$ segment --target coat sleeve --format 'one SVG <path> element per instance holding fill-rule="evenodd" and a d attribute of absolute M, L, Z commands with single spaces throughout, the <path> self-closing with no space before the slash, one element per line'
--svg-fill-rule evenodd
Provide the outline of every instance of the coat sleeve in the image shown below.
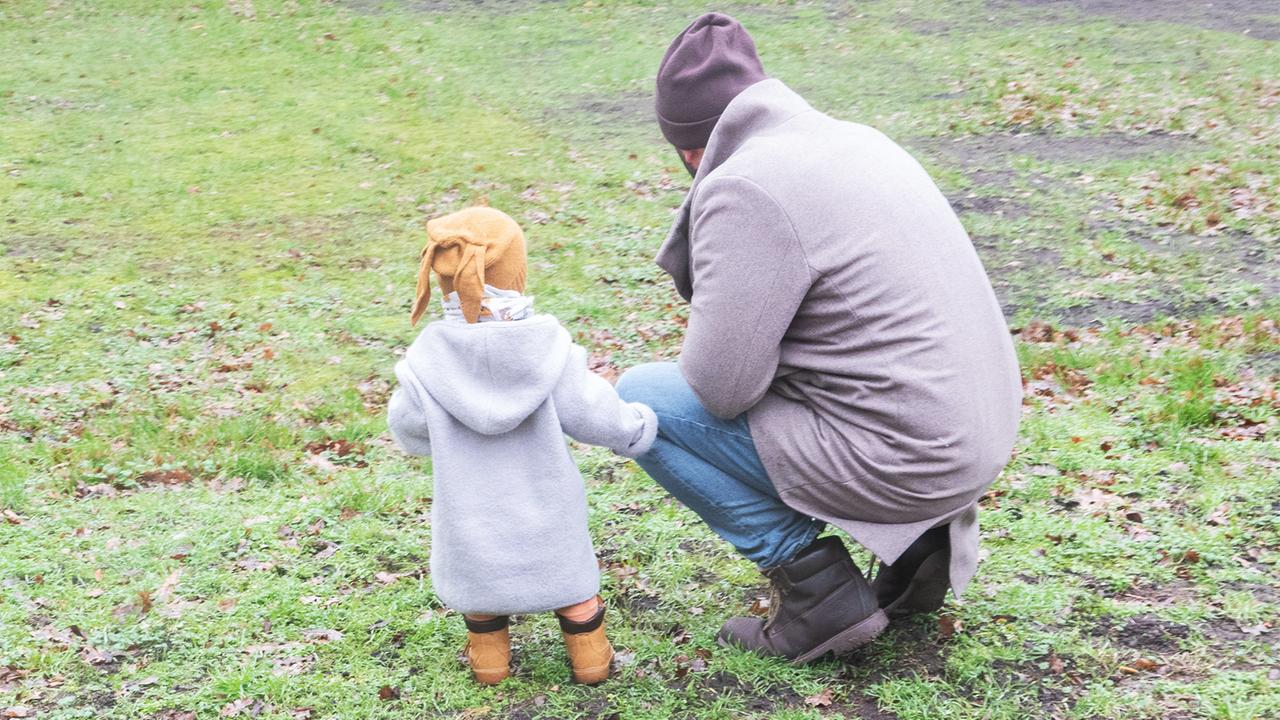
<path fill-rule="evenodd" d="M 634 458 L 647 453 L 656 438 L 658 421 L 653 411 L 645 404 L 624 402 L 608 382 L 588 369 L 586 350 L 573 344 L 565 370 L 552 394 L 552 398 L 563 431 L 574 439 L 587 444 L 606 447 L 621 455 Z"/>
<path fill-rule="evenodd" d="M 388 405 L 388 425 L 393 438 L 398 446 L 405 452 L 412 455 L 427 456 L 431 455 L 431 447 L 426 415 L 419 398 L 419 385 L 408 369 L 403 367 L 403 362 L 396 366 L 396 373 L 401 385 L 394 391 Z"/>
<path fill-rule="evenodd" d="M 679 363 L 686 380 L 708 411 L 721 418 L 734 418 L 754 406 L 764 395 L 775 377 L 780 355 L 780 343 L 814 280 L 796 233 L 785 211 L 757 183 L 742 177 L 730 176 L 711 179 L 700 188 L 691 223 L 690 251 L 693 282 L 690 315 Z"/>

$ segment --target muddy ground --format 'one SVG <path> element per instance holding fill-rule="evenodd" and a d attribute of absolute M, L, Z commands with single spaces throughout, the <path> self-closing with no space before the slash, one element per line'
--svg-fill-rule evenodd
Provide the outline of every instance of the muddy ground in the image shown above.
<path fill-rule="evenodd" d="M 1176 24 L 1205 29 L 1237 33 L 1264 40 L 1280 40 L 1280 0 L 1124 0 L 998 0 L 993 5 L 1002 10 L 1014 5 L 1028 8 L 1044 15 L 1046 19 L 1059 22 L 1075 19 L 1103 18 L 1118 21 L 1122 26 L 1153 22 Z"/>

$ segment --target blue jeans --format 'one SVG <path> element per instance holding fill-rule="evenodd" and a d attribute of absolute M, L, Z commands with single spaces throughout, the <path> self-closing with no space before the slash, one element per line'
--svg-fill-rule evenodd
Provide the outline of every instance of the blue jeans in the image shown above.
<path fill-rule="evenodd" d="M 731 420 L 720 420 L 705 409 L 674 363 L 649 363 L 629 369 L 617 382 L 616 390 L 625 401 L 644 403 L 653 409 L 659 420 L 658 437 L 649 451 L 636 462 L 664 488 L 701 517 L 713 531 L 762 569 L 787 562 L 812 542 L 824 525 L 788 507 L 781 499 L 760 460 L 744 414 Z"/>

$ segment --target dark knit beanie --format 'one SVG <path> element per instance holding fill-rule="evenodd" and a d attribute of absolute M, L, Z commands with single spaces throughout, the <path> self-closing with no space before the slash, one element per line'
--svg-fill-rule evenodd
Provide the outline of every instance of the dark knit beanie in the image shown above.
<path fill-rule="evenodd" d="M 678 35 L 668 48 L 658 71 L 656 85 L 656 109 L 658 122 L 665 138 L 677 148 L 689 150 L 706 147 L 714 126 L 732 99 L 748 87 L 766 78 L 752 38 L 737 20 L 722 13 L 707 13 L 698 18 Z"/>

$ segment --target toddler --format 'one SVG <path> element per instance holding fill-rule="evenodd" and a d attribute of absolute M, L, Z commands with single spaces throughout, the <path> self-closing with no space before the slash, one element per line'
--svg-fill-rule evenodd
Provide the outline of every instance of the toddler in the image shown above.
<path fill-rule="evenodd" d="M 591 685 L 607 679 L 613 650 L 605 635 L 598 568 L 587 526 L 587 505 L 583 481 L 563 435 L 631 457 L 645 454 L 657 434 L 657 419 L 647 406 L 622 402 L 608 382 L 588 370 L 586 353 L 552 315 L 534 313 L 531 298 L 525 296 L 526 250 L 522 229 L 507 215 L 489 207 L 474 207 L 428 222 L 411 321 L 416 324 L 429 305 L 432 272 L 444 295 L 444 319 L 427 325 L 394 368 L 400 385 L 390 400 L 388 423 L 396 443 L 407 453 L 433 456 L 431 578 L 441 601 L 463 614 L 469 637 L 465 652 L 476 681 L 495 685 L 510 674 L 509 615 L 546 611 L 556 611 L 576 681 Z"/>

